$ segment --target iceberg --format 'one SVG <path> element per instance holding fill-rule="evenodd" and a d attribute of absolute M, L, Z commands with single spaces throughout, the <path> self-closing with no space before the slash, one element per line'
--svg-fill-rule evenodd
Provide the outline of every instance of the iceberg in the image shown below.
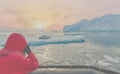
<path fill-rule="evenodd" d="M 46 39 L 42 39 L 38 41 L 31 41 L 27 43 L 31 46 L 38 46 L 42 45 L 55 44 L 63 44 L 76 43 L 81 43 L 85 42 L 85 39 L 80 36 L 55 36 L 57 37 L 53 37 L 50 39 L 44 40 Z"/>
<path fill-rule="evenodd" d="M 64 32 L 73 32 L 88 31 L 100 31 L 98 32 L 105 31 L 115 31 L 113 30 L 117 31 L 116 30 L 120 31 L 120 14 L 110 14 L 106 15 L 92 19 L 88 20 L 86 19 L 82 20 L 77 23 L 70 25 L 68 25 L 64 26 Z"/>

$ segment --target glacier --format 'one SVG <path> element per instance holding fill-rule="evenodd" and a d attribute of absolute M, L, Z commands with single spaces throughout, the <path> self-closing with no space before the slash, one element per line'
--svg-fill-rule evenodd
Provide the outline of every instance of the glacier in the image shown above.
<path fill-rule="evenodd" d="M 115 30 L 120 31 L 120 14 L 109 14 L 107 15 L 106 15 L 94 18 L 95 19 L 91 19 L 87 20 L 89 19 L 84 19 L 80 21 L 77 23 L 69 25 L 64 26 L 64 32 L 73 32 L 88 31 L 98 32 L 113 31 L 117 31 Z"/>

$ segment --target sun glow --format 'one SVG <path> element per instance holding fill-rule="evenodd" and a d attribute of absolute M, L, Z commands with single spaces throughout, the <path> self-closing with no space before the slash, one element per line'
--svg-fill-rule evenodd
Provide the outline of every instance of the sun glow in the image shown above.
<path fill-rule="evenodd" d="M 43 24 L 39 23 L 40 24 L 36 24 L 35 28 L 38 29 L 43 30 L 44 28 Z"/>

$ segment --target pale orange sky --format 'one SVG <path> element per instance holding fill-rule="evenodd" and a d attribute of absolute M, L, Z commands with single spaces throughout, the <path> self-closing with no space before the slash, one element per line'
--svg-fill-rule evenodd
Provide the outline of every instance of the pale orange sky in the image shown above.
<path fill-rule="evenodd" d="M 50 30 L 62 30 L 64 25 L 69 25 L 77 22 L 83 19 L 90 19 L 104 15 L 109 14 L 120 14 L 120 0 L 0 0 L 0 29 L 33 29 Z"/>

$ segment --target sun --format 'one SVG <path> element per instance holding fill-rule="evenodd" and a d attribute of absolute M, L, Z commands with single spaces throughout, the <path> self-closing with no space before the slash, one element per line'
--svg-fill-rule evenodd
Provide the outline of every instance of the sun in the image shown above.
<path fill-rule="evenodd" d="M 44 29 L 43 24 L 39 23 L 40 24 L 36 24 L 35 27 L 37 29 L 43 30 Z"/>

